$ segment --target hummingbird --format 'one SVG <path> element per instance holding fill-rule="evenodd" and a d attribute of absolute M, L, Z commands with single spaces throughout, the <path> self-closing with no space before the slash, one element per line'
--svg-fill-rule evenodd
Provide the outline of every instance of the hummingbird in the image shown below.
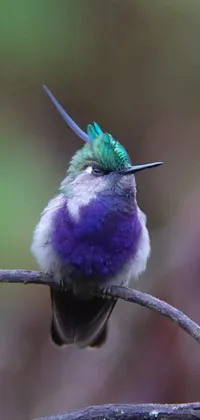
<path fill-rule="evenodd" d="M 70 117 L 48 88 L 44 85 L 45 92 L 73 132 L 85 142 L 82 148 L 76 152 L 70 161 L 66 176 L 60 185 L 58 193 L 48 204 L 42 213 L 39 222 L 34 231 L 31 251 L 43 271 L 52 275 L 60 284 L 60 290 L 50 289 L 52 310 L 51 327 L 51 339 L 58 346 L 73 344 L 81 348 L 99 348 L 106 342 L 108 331 L 108 320 L 117 302 L 115 298 L 92 297 L 89 292 L 91 286 L 128 285 L 132 279 L 136 279 L 146 268 L 147 261 L 150 255 L 150 241 L 146 223 L 146 216 L 139 207 L 137 203 L 135 174 L 139 171 L 161 165 L 163 161 L 138 165 L 133 165 L 126 149 L 111 134 L 102 131 L 99 125 L 95 122 L 87 126 L 87 132 L 83 131 Z"/>

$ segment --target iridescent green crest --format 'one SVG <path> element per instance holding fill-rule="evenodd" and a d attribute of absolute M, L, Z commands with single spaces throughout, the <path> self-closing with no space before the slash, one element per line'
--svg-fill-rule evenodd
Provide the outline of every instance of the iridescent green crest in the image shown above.
<path fill-rule="evenodd" d="M 97 163 L 106 171 L 118 171 L 126 169 L 131 166 L 131 161 L 129 156 L 125 148 L 108 133 L 104 133 L 98 125 L 97 123 L 93 123 L 93 125 L 88 125 L 87 129 L 87 133 L 90 141 L 85 144 L 83 148 L 76 152 L 71 161 L 69 172 L 73 173 L 84 169 L 84 167 Z"/>
<path fill-rule="evenodd" d="M 92 147 L 95 157 L 104 168 L 108 170 L 114 171 L 118 171 L 126 168 L 131 166 L 130 158 L 127 152 L 123 146 L 117 141 L 113 138 L 111 134 L 107 133 L 103 133 L 99 126 L 95 123 L 92 125 L 88 125 L 87 130 L 88 136 L 90 137 L 92 131 L 93 135 L 92 140 L 93 140 Z"/>

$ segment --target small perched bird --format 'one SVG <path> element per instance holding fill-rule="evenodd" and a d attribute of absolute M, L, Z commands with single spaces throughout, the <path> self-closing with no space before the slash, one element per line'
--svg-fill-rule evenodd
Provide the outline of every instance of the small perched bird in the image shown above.
<path fill-rule="evenodd" d="M 87 133 L 81 130 L 61 106 L 48 88 L 44 86 L 45 91 L 70 128 L 85 142 L 84 146 L 74 154 L 71 160 L 66 177 L 61 183 L 58 195 L 50 201 L 41 215 L 40 221 L 35 228 L 31 250 L 42 270 L 54 276 L 60 283 L 61 287 L 58 291 L 51 289 L 52 312 L 51 335 L 53 342 L 59 346 L 71 344 L 75 344 L 81 348 L 90 347 L 100 347 L 105 341 L 107 337 L 107 322 L 116 303 L 116 299 L 109 299 L 92 297 L 88 292 L 90 285 L 128 285 L 131 279 L 136 278 L 145 270 L 150 251 L 150 244 L 145 215 L 138 206 L 136 196 L 136 183 L 134 174 L 141 170 L 161 165 L 161 162 L 133 166 L 125 148 L 108 133 L 104 133 L 96 123 L 87 126 Z"/>

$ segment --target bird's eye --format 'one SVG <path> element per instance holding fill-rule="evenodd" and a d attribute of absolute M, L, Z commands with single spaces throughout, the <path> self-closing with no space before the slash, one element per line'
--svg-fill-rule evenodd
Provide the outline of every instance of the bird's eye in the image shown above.
<path fill-rule="evenodd" d="M 90 165 L 86 167 L 86 171 L 87 173 L 92 175 L 98 177 L 106 175 L 106 174 L 110 172 L 109 171 L 105 171 L 102 167 L 96 164 L 92 165 Z"/>
<path fill-rule="evenodd" d="M 93 174 L 91 175 L 98 176 L 103 176 L 105 173 L 102 168 L 101 168 L 97 166 L 93 166 L 92 169 L 91 173 Z"/>

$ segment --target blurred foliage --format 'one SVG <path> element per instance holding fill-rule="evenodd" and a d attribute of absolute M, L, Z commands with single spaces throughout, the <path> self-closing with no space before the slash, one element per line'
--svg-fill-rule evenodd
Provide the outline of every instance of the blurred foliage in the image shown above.
<path fill-rule="evenodd" d="M 152 254 L 147 272 L 138 285 L 143 291 L 149 291 L 179 307 L 200 323 L 199 299 L 200 289 L 199 277 L 200 221 L 200 169 L 199 165 L 200 145 L 200 52 L 199 48 L 200 30 L 200 0 L 37 0 L 30 2 L 23 0 L 0 0 L 0 194 L 1 198 L 0 241 L 0 262 L 2 268 L 36 269 L 37 266 L 30 253 L 32 234 L 41 212 L 51 197 L 56 194 L 59 184 L 64 177 L 71 156 L 81 143 L 67 127 L 41 88 L 46 83 L 77 123 L 84 129 L 88 123 L 94 120 L 126 146 L 135 163 L 164 159 L 165 164 L 162 168 L 137 176 L 138 202 L 147 215 L 152 241 Z M 56 350 L 49 341 L 50 307 L 49 292 L 41 288 L 12 286 L 0 287 L 0 418 L 25 420 L 55 412 L 97 403 L 122 402 L 173 402 L 199 399 L 200 371 L 198 346 L 174 325 L 145 309 L 122 303 L 118 304 L 110 323 L 109 341 L 99 352 L 89 352 L 76 349 Z"/>

